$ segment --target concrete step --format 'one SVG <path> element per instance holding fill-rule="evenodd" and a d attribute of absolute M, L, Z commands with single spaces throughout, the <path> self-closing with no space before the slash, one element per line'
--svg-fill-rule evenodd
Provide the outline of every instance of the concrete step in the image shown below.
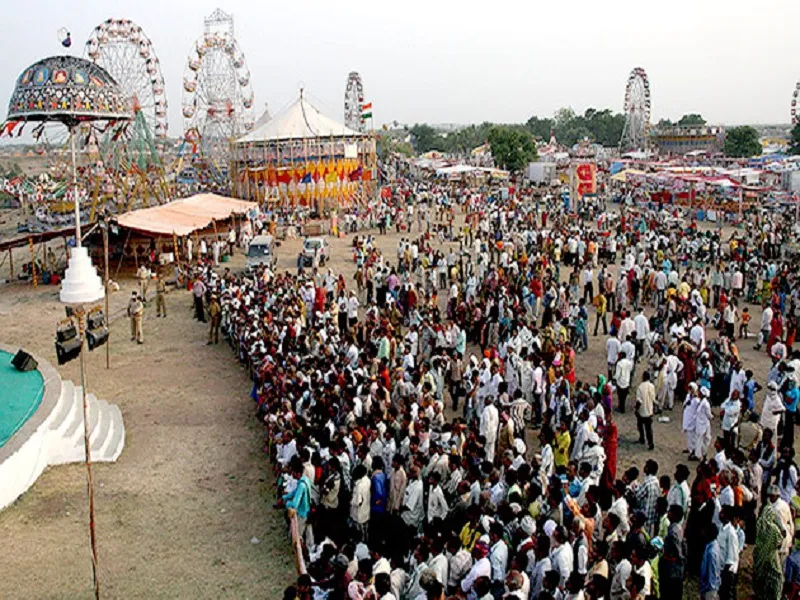
<path fill-rule="evenodd" d="M 100 421 L 100 414 L 101 406 L 98 400 L 92 393 L 87 396 L 87 400 L 89 407 L 89 432 L 90 442 L 93 437 L 95 431 L 99 425 Z"/>
<path fill-rule="evenodd" d="M 112 423 L 111 432 L 107 440 L 100 453 L 102 460 L 111 461 L 116 461 L 124 448 L 126 437 L 123 419 L 120 408 L 112 403 L 109 407 L 109 412 Z"/>
<path fill-rule="evenodd" d="M 74 386 L 75 410 L 73 412 L 73 418 L 69 425 L 64 432 L 64 438 L 71 440 L 82 434 L 83 418 L 82 386 Z"/>
<path fill-rule="evenodd" d="M 93 457 L 97 454 L 109 435 L 112 424 L 109 404 L 102 400 L 96 400 L 99 408 L 99 419 L 98 424 L 92 432 L 90 439 L 90 446 Z"/>
<path fill-rule="evenodd" d="M 71 411 L 73 411 L 75 406 L 75 396 L 74 385 L 71 381 L 67 380 L 62 382 L 62 391 L 59 399 L 59 403 L 56 409 L 52 414 L 49 427 L 50 431 L 57 431 L 66 424 L 70 416 Z"/>

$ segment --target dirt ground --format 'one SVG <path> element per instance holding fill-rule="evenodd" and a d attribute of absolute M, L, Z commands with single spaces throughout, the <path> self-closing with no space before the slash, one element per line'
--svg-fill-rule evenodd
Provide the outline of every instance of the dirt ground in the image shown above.
<path fill-rule="evenodd" d="M 106 371 L 104 349 L 88 354 L 88 390 L 121 407 L 127 430 L 126 447 L 117 464 L 95 465 L 96 509 L 103 596 L 118 598 L 277 598 L 295 574 L 281 513 L 271 510 L 273 479 L 263 452 L 263 431 L 253 418 L 249 380 L 226 345 L 206 346 L 205 327 L 192 319 L 190 293 L 176 290 L 168 295 L 169 318 L 156 319 L 154 302 L 147 307 L 144 325 L 145 345 L 130 343 L 128 321 L 120 316 L 111 325 L 111 369 Z M 3 598 L 78 598 L 92 595 L 85 470 L 81 464 L 50 469 L 12 506 L 0 513 L 0 578 Z M 0 285 L 0 338 L 5 344 L 21 346 L 55 363 L 54 328 L 63 314 L 55 286 Z M 673 474 L 674 465 L 686 459 L 678 409 L 668 424 L 654 423 L 655 455 L 663 473 Z M 619 418 L 619 472 L 652 456 L 638 444 L 634 417 L 629 413 Z M 578 378 L 592 380 L 605 370 L 605 336 L 590 337 L 589 350 L 577 359 Z M 351 236 L 331 241 L 331 268 L 346 275 L 348 285 L 353 285 Z M 769 364 L 764 354 L 753 351 L 751 341 L 739 344 L 745 364 L 763 384 Z M 279 269 L 294 269 L 300 240 L 283 241 L 278 249 Z M 111 297 L 112 314 L 121 314 L 133 285 L 132 279 L 121 280 L 122 289 Z M 377 236 L 377 244 L 392 263 L 400 234 Z M 58 368 L 64 378 L 79 381 L 78 361 Z M 228 264 L 235 270 L 244 264 L 240 254 Z M 750 306 L 754 324 L 759 322 L 760 310 Z M 749 591 L 749 583 L 740 584 L 741 598 Z M 745 567 L 739 581 L 750 581 Z"/>

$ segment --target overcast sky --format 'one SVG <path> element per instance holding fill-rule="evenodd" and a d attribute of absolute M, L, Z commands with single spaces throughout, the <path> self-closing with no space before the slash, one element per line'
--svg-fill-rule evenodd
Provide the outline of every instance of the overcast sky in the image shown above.
<path fill-rule="evenodd" d="M 588 107 L 622 109 L 625 82 L 632 67 L 643 66 L 651 81 L 653 121 L 699 111 L 712 123 L 788 123 L 791 94 L 800 75 L 800 0 L 757 2 L 738 0 L 674 0 L 670 2 L 573 0 L 569 2 L 412 0 L 401 2 L 234 1 L 130 0 L 81 0 L 77 2 L 26 0 L 7 6 L 0 24 L 0 105 L 5 109 L 17 77 L 28 64 L 46 56 L 65 52 L 57 41 L 57 29 L 67 27 L 73 36 L 72 54 L 82 55 L 85 40 L 95 25 L 110 17 L 131 19 L 141 26 L 153 42 L 166 81 L 171 135 L 180 135 L 183 124 L 180 109 L 183 73 L 189 50 L 202 31 L 203 18 L 218 6 L 234 15 L 236 36 L 250 68 L 255 95 L 256 119 L 267 101 L 273 113 L 291 101 L 302 82 L 324 113 L 342 120 L 344 90 L 348 71 L 357 70 L 362 76 L 367 101 L 373 101 L 376 122 L 430 123 L 521 122 L 533 115 L 551 116 L 558 107 L 570 106 L 580 113 Z"/>

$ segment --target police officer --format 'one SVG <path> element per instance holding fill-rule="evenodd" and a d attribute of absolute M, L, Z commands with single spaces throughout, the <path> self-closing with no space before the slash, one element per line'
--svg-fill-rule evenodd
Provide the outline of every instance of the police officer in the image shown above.
<path fill-rule="evenodd" d="M 144 306 L 137 292 L 133 290 L 127 309 L 127 313 L 131 321 L 131 341 L 136 340 L 138 344 L 143 344 L 142 322 L 144 310 Z"/>
<path fill-rule="evenodd" d="M 147 293 L 148 289 L 150 276 L 150 272 L 148 268 L 143 264 L 138 268 L 136 275 L 139 283 L 139 295 L 143 303 L 146 302 Z"/>
<path fill-rule="evenodd" d="M 167 311 L 165 298 L 166 292 L 166 285 L 160 274 L 156 273 L 155 275 L 156 281 L 156 303 L 157 317 L 167 317 Z"/>
<path fill-rule="evenodd" d="M 212 344 L 212 338 L 214 344 L 218 343 L 219 335 L 219 331 L 221 320 L 221 307 L 216 295 L 211 295 L 211 301 L 208 307 L 208 312 L 210 319 L 209 337 L 208 340 L 207 345 Z"/>

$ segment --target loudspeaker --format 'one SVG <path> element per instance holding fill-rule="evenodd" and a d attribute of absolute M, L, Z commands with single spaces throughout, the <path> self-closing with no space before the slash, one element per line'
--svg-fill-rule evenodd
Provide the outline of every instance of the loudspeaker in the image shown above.
<path fill-rule="evenodd" d="M 74 336 L 74 338 L 61 342 L 57 341 L 56 345 L 57 361 L 60 366 L 76 358 L 80 355 L 82 344 L 80 338 Z"/>
<path fill-rule="evenodd" d="M 32 356 L 23 350 L 21 348 L 12 360 L 12 365 L 19 371 L 25 372 L 37 369 L 38 363 Z"/>

